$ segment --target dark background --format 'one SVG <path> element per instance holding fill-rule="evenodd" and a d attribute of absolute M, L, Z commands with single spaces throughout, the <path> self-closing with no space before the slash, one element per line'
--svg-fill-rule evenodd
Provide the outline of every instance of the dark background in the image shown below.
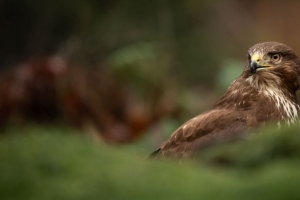
<path fill-rule="evenodd" d="M 246 52 L 254 44 L 266 41 L 278 41 L 291 46 L 296 52 L 300 52 L 300 27 L 298 23 L 300 1 L 267 1 L 249 0 L 243 1 L 231 0 L 227 1 L 191 0 L 155 0 L 151 1 L 141 0 L 123 0 L 103 1 L 99 0 L 57 1 L 35 0 L 0 0 L 0 70 L 1 74 L 0 91 L 0 118 L 2 126 L 21 126 L 31 123 L 64 124 L 80 129 L 98 139 L 116 143 L 140 141 L 143 134 L 154 138 L 153 146 L 156 146 L 183 122 L 209 108 L 242 71 L 246 63 Z"/>

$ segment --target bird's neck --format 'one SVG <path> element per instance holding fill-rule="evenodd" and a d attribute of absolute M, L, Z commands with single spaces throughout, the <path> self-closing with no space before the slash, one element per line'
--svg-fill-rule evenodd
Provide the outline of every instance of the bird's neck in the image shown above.
<path fill-rule="evenodd" d="M 271 120 L 276 121 L 285 121 L 288 123 L 292 123 L 296 121 L 300 112 L 300 110 L 296 93 L 282 87 L 280 80 L 275 79 L 266 81 L 258 79 L 254 75 L 247 78 L 241 77 L 232 83 L 226 92 L 214 106 L 214 108 L 219 108 L 234 109 L 238 111 L 244 112 L 245 111 L 250 113 L 253 115 L 260 115 L 263 121 Z"/>
<path fill-rule="evenodd" d="M 282 83 L 280 78 L 274 75 L 269 76 L 261 78 L 259 75 L 255 76 L 254 75 L 247 78 L 246 81 L 249 83 L 250 87 L 254 88 L 257 92 L 261 99 L 265 99 L 266 101 L 270 101 L 273 106 L 272 110 L 276 113 L 285 121 L 289 124 L 290 122 L 294 123 L 297 119 L 300 112 L 299 102 L 297 98 L 296 91 L 287 87 L 287 86 Z"/>
<path fill-rule="evenodd" d="M 267 74 L 268 76 L 265 73 L 263 77 L 259 74 L 256 74 L 258 75 L 253 75 L 245 79 L 248 84 L 252 88 L 260 94 L 266 96 L 266 97 L 270 97 L 274 99 L 279 98 L 285 99 L 287 101 L 297 104 L 299 103 L 297 97 L 296 92 L 293 88 L 289 88 L 289 86 L 285 85 L 284 84 L 278 76 L 270 74 Z"/>

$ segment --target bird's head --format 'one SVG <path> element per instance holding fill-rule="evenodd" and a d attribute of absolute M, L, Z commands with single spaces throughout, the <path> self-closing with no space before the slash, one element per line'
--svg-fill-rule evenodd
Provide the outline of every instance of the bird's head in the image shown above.
<path fill-rule="evenodd" d="M 247 79 L 251 81 L 257 80 L 255 84 L 262 83 L 267 83 L 274 82 L 281 86 L 283 84 L 290 89 L 296 90 L 300 89 L 300 60 L 294 52 L 289 46 L 276 42 L 266 42 L 257 44 L 250 48 L 247 54 L 248 58 L 248 63 L 245 69 L 244 73 Z"/>

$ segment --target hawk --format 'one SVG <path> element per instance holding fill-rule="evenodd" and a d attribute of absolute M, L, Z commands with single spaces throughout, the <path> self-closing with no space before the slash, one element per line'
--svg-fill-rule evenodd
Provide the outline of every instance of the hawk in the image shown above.
<path fill-rule="evenodd" d="M 191 119 L 178 128 L 167 141 L 166 141 L 156 150 L 149 156 L 157 156 L 181 158 L 189 157 L 193 156 L 196 152 L 215 143 L 233 138 L 256 127 L 263 126 L 270 121 L 279 124 L 284 123 L 288 124 L 296 122 L 300 109 L 296 93 L 300 86 L 300 60 L 294 52 L 289 46 L 276 42 L 263 42 L 255 45 L 249 49 L 247 54 L 248 58 L 247 64 L 242 73 L 235 81 L 233 81 L 225 93 L 214 105 L 211 109 Z"/>

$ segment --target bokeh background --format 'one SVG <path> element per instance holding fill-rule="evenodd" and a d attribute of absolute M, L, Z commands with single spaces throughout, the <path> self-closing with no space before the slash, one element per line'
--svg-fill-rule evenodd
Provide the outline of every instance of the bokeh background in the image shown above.
<path fill-rule="evenodd" d="M 226 89 L 231 82 L 241 73 L 246 63 L 246 52 L 254 44 L 266 41 L 277 41 L 290 45 L 296 52 L 300 52 L 300 27 L 297 23 L 300 16 L 300 1 L 269 1 L 247 0 L 243 1 L 233 0 L 224 1 L 196 0 L 155 0 L 151 1 L 141 0 L 118 0 L 108 1 L 98 0 L 58 1 L 36 0 L 0 0 L 0 74 L 0 127 L 23 126 L 29 124 L 60 124 L 73 127 L 100 141 L 117 144 L 126 143 L 142 143 L 150 149 L 155 148 L 183 122 L 209 108 Z"/>
<path fill-rule="evenodd" d="M 267 41 L 276 41 L 288 44 L 300 55 L 300 11 L 300 1 L 238 0 L 215 1 L 209 0 L 62 0 L 0 0 L 0 200 L 35 199 L 41 200 L 64 199 L 161 199 L 165 200 L 186 199 L 300 199 L 300 142 L 299 125 L 291 128 L 268 128 L 252 132 L 264 134 L 249 134 L 249 139 L 218 145 L 201 151 L 195 160 L 181 163 L 159 160 L 143 159 L 151 152 L 177 128 L 184 122 L 211 107 L 236 77 L 240 75 L 246 64 L 246 52 L 252 45 Z"/>

